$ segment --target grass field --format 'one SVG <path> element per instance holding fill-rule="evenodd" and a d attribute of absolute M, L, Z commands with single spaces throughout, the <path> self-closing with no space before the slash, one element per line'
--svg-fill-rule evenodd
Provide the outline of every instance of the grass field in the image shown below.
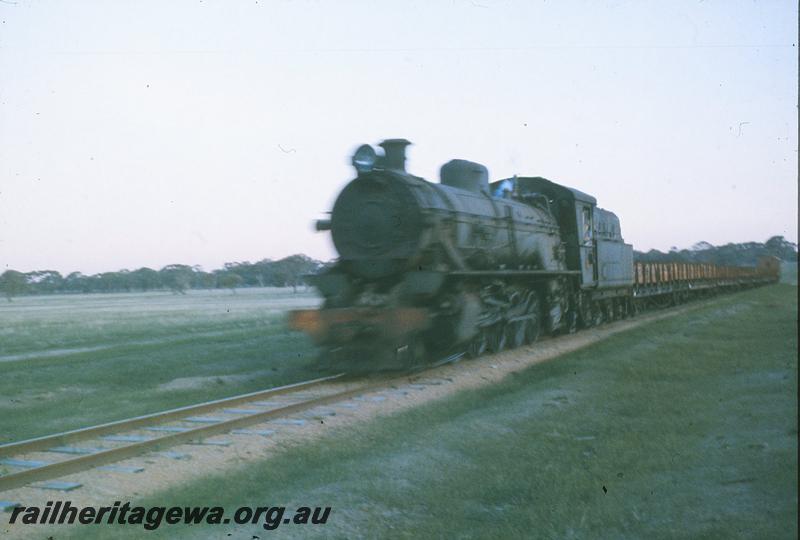
<path fill-rule="evenodd" d="M 316 305 L 318 301 L 312 293 L 292 293 L 291 289 L 242 289 L 233 295 L 230 291 L 191 291 L 184 295 L 153 293 L 73 295 L 19 297 L 12 302 L 0 302 L 0 443 L 37 436 L 279 385 L 315 377 L 312 346 L 303 335 L 286 330 L 285 310 Z"/>
<path fill-rule="evenodd" d="M 435 538 L 797 538 L 797 288 L 783 284 L 717 298 L 695 311 L 617 335 L 595 346 L 519 372 L 503 383 L 469 391 L 339 433 L 312 444 L 287 449 L 274 458 L 227 475 L 216 474 L 135 503 L 157 505 L 222 505 L 232 510 L 240 505 L 333 506 L 327 525 L 311 526 L 286 525 L 271 533 L 282 537 Z M 245 528 L 161 527 L 157 537 L 264 538 L 269 532 L 253 524 Z M 69 532 L 102 536 L 109 532 L 105 527 L 86 527 Z M 139 537 L 137 526 L 113 531 Z"/>

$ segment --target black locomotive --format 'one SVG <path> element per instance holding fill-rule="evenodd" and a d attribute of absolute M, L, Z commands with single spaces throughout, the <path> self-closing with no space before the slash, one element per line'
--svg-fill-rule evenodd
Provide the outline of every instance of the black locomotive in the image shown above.
<path fill-rule="evenodd" d="M 752 269 L 709 269 L 707 273 L 688 264 L 654 270 L 650 265 L 634 265 L 632 246 L 623 241 L 618 216 L 597 206 L 594 197 L 539 177 L 514 177 L 490 183 L 486 166 L 463 160 L 453 160 L 442 166 L 438 185 L 408 173 L 405 168 L 406 139 L 383 140 L 380 152 L 368 145 L 360 146 L 352 160 L 358 176 L 348 183 L 337 198 L 330 219 L 317 221 L 317 230 L 330 230 L 340 259 L 324 273 L 308 277 L 324 296 L 322 309 L 291 312 L 290 326 L 307 332 L 324 350 L 324 356 L 337 365 L 361 365 L 370 369 L 403 367 L 456 348 L 475 355 L 534 342 L 541 332 L 570 332 L 608 320 L 627 316 L 649 299 L 671 302 L 681 300 L 691 292 L 773 280 L 774 272 Z"/>

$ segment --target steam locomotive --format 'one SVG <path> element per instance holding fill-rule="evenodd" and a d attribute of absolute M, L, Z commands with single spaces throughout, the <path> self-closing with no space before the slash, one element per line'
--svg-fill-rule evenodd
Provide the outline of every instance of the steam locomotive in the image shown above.
<path fill-rule="evenodd" d="M 307 277 L 325 298 L 321 309 L 291 311 L 290 327 L 307 332 L 333 365 L 385 369 L 409 367 L 433 356 L 460 349 L 474 356 L 532 343 L 543 333 L 569 332 L 633 314 L 651 302 L 662 305 L 682 301 L 693 295 L 777 280 L 776 264 L 766 261 L 757 268 L 724 268 L 707 265 L 660 265 L 634 264 L 632 246 L 624 242 L 616 214 L 598 207 L 594 197 L 539 177 L 514 177 L 491 182 L 485 165 L 455 158 L 441 167 L 438 185 L 408 173 L 405 168 L 407 139 L 388 139 L 374 147 L 362 144 L 351 158 L 357 175 L 339 194 L 329 219 L 316 222 L 317 231 L 329 230 L 340 258 L 323 273 Z"/>

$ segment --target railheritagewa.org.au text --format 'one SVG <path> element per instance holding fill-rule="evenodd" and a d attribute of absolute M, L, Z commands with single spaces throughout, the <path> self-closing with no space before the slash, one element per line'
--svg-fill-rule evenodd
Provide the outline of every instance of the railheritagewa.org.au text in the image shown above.
<path fill-rule="evenodd" d="M 154 530 L 164 525 L 193 525 L 260 524 L 265 530 L 273 530 L 282 525 L 324 525 L 330 516 L 331 507 L 302 507 L 292 510 L 282 506 L 242 506 L 229 513 L 222 506 L 135 506 L 128 502 L 115 501 L 112 506 L 73 506 L 70 501 L 48 501 L 45 506 L 18 506 L 10 510 L 9 523 L 27 525 L 96 524 L 140 526 L 147 530 Z"/>

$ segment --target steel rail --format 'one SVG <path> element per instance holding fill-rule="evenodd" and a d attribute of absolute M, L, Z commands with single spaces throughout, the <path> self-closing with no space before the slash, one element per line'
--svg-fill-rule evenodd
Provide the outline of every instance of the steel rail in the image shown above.
<path fill-rule="evenodd" d="M 228 432 L 234 429 L 258 423 L 315 407 L 332 403 L 378 389 L 384 388 L 396 379 L 390 379 L 357 387 L 325 396 L 314 398 L 282 407 L 259 412 L 249 415 L 202 426 L 185 431 L 172 433 L 153 439 L 137 442 L 114 448 L 6 475 L 0 477 L 0 492 L 25 486 L 34 482 L 46 480 L 91 469 L 139 455 L 143 453 L 182 443 L 197 441 L 210 436 Z"/>
<path fill-rule="evenodd" d="M 341 378 L 345 374 L 341 373 L 334 375 L 278 387 L 182 407 L 98 425 L 40 437 L 0 445 L 0 458 L 35 451 L 95 437 L 179 419 L 188 415 L 206 412 L 225 406 L 235 405 L 304 389 Z"/>

